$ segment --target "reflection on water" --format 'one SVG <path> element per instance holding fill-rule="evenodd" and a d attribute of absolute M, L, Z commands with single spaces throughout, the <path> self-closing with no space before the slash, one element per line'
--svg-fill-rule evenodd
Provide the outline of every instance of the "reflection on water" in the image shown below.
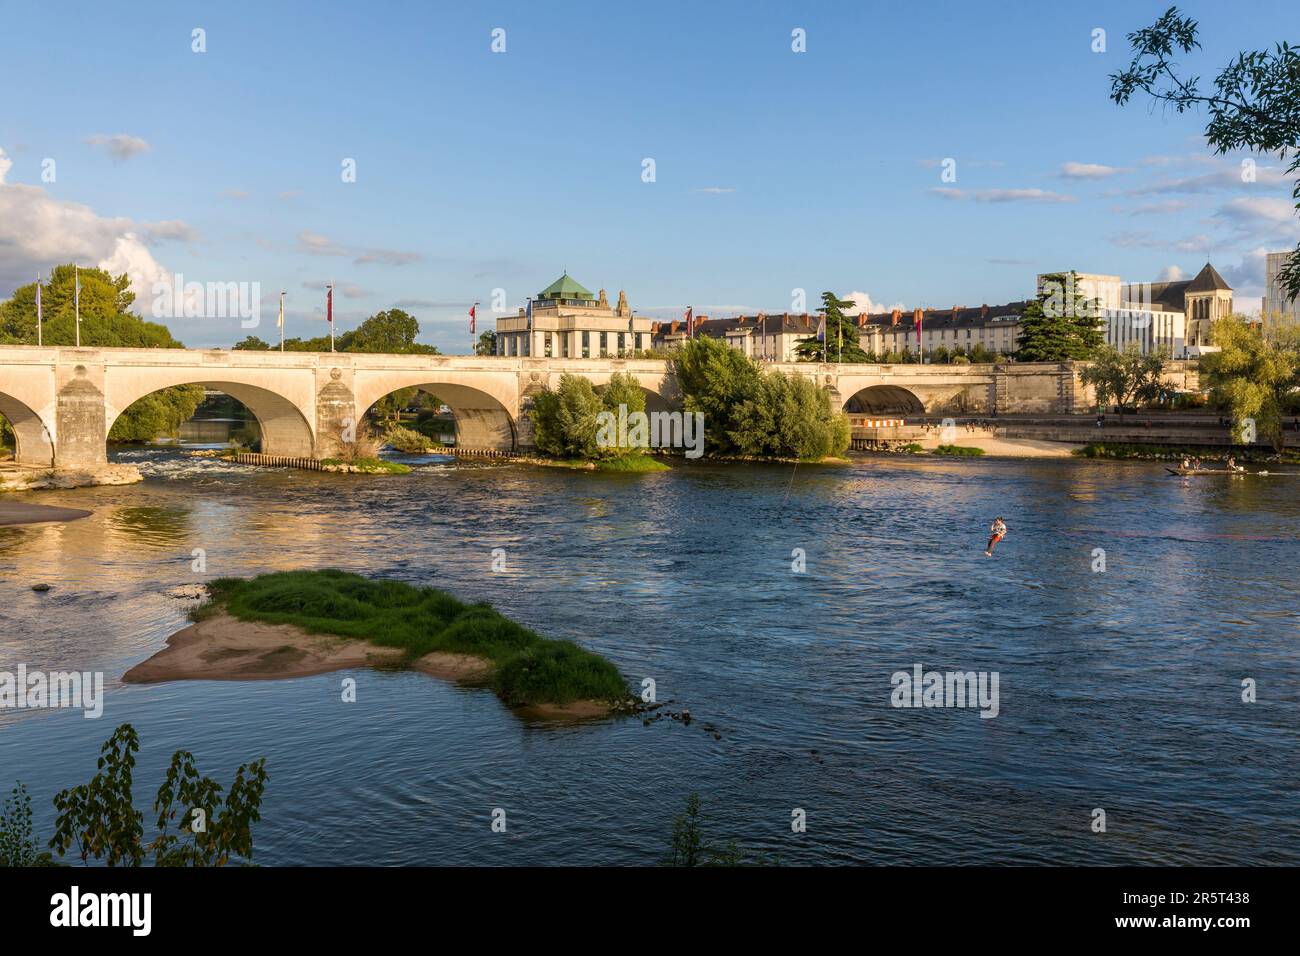
<path fill-rule="evenodd" d="M 428 459 L 408 478 L 371 478 L 251 468 L 149 448 L 133 458 L 150 477 L 140 485 L 17 496 L 95 511 L 72 524 L 0 528 L 0 666 L 105 671 L 106 716 L 0 711 L 0 789 L 24 779 L 48 836 L 53 792 L 89 778 L 100 743 L 124 720 L 141 730 L 140 795 L 155 787 L 172 749 L 192 748 L 205 771 L 227 780 L 239 762 L 266 754 L 272 779 L 257 838 L 260 863 L 644 863 L 654 861 L 687 792 L 700 791 L 711 834 L 794 862 L 1300 863 L 1293 774 L 1300 759 L 1295 569 L 1300 501 L 1281 481 L 1184 481 L 1142 463 L 860 460 L 848 467 L 690 466 L 655 475 L 609 475 Z M 360 672 L 289 681 L 121 686 L 117 678 L 183 624 L 188 605 L 165 592 L 199 578 L 328 565 L 447 588 L 468 600 L 485 600 L 544 634 L 574 639 L 612 658 L 635 685 L 651 676 L 660 696 L 692 709 L 694 725 L 631 720 L 562 728 L 530 724 L 505 710 L 491 693 L 451 687 L 420 674 Z M 889 707 L 890 675 L 916 665 L 1001 673 L 1001 716 L 983 721 L 974 710 L 900 710 Z M 1001 513 L 1012 531 L 991 561 L 981 554 L 989 520 Z M 492 808 L 508 810 L 509 835 L 490 833 Z M 358 703 L 340 702 L 341 677 L 358 679 Z M 808 833 L 790 833 L 791 808 L 807 809 Z M 1110 832 L 1092 834 L 1090 812 L 1106 807 Z M 1241 703 L 1242 678 L 1258 680 L 1259 702 Z M 492 572 L 492 549 L 506 550 L 506 571 Z M 790 572 L 796 548 L 806 553 L 806 574 Z M 196 548 L 205 552 L 206 573 L 190 570 Z M 1094 573 L 1095 548 L 1105 549 L 1106 571 Z"/>

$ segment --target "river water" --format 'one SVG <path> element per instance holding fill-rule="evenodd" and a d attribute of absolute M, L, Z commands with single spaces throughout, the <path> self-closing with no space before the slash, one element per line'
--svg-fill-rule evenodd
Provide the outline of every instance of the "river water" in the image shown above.
<path fill-rule="evenodd" d="M 786 864 L 1094 863 L 1300 864 L 1300 674 L 1296 559 L 1300 549 L 1300 479 L 1173 478 L 1154 463 L 860 458 L 845 466 L 686 465 L 658 475 L 608 475 L 440 460 L 405 478 L 364 478 L 250 468 L 142 448 L 118 454 L 150 475 L 141 485 L 25 495 L 22 499 L 95 510 L 74 523 L 0 528 L 0 669 L 103 670 L 108 685 L 104 717 L 91 721 L 75 711 L 0 711 L 0 789 L 24 780 L 35 801 L 39 834 L 50 836 L 53 793 L 90 778 L 100 743 L 127 720 L 142 734 L 136 798 L 145 811 L 173 750 L 192 749 L 202 770 L 226 783 L 240 762 L 265 755 L 270 778 L 254 860 L 264 864 L 647 864 L 657 862 L 688 793 L 700 793 L 707 837 Z M 166 592 L 206 578 L 306 567 L 336 567 L 444 588 L 466 599 L 484 599 L 545 635 L 570 638 L 611 658 L 636 687 L 653 678 L 658 699 L 692 711 L 692 723 L 630 719 L 558 726 L 520 720 L 489 691 L 460 689 L 418 673 L 347 672 L 286 681 L 119 685 L 118 678 L 184 624 L 188 603 Z M 892 673 L 928 669 L 997 672 L 1000 713 L 988 720 L 976 709 L 891 707 Z M 1002 514 L 1011 531 L 992 559 L 983 556 L 987 525 Z M 342 678 L 357 678 L 358 701 L 341 701 Z M 1257 682 L 1257 702 L 1242 702 L 1245 678 Z M 206 573 L 191 571 L 195 548 L 205 552 Z M 794 810 L 805 811 L 807 832 L 792 832 Z M 505 549 L 505 572 L 493 572 L 493 549 Z M 492 831 L 494 809 L 505 810 L 506 832 Z M 1106 832 L 1093 832 L 1095 808 L 1106 811 Z M 792 572 L 795 549 L 804 549 L 806 572 Z"/>

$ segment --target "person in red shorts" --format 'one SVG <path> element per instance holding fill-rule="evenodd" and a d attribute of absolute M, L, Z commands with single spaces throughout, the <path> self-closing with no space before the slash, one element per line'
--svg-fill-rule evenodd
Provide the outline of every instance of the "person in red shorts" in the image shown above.
<path fill-rule="evenodd" d="M 986 548 L 985 555 L 991 557 L 994 548 L 1005 536 L 1007 532 L 1007 527 L 1002 518 L 998 517 L 993 522 L 990 529 L 991 535 Z"/>

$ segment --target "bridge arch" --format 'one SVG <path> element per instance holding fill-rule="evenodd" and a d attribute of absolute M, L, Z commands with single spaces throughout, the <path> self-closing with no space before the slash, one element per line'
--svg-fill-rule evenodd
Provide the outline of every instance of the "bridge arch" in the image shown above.
<path fill-rule="evenodd" d="M 903 386 L 888 384 L 878 384 L 865 387 L 853 393 L 844 404 L 844 412 L 859 414 L 888 415 L 921 415 L 925 413 L 925 404 L 914 392 Z"/>
<path fill-rule="evenodd" d="M 276 391 L 257 385 L 202 376 L 179 376 L 139 383 L 134 389 L 121 388 L 113 392 L 106 403 L 106 413 L 104 426 L 106 439 L 118 417 L 135 402 L 166 388 L 182 385 L 196 385 L 226 394 L 243 404 L 258 422 L 261 433 L 261 451 L 266 454 L 300 457 L 313 457 L 315 444 L 312 424 L 295 402 Z"/>
<path fill-rule="evenodd" d="M 511 451 L 517 449 L 519 442 L 517 419 L 517 383 L 512 375 L 509 381 L 481 380 L 469 385 L 454 373 L 444 374 L 434 370 L 401 373 L 393 372 L 370 376 L 358 369 L 354 380 L 353 391 L 358 420 L 368 413 L 379 400 L 394 392 L 410 388 L 416 388 L 434 395 L 451 408 L 455 421 L 457 445 L 466 448 Z"/>
<path fill-rule="evenodd" d="M 8 422 L 15 436 L 14 460 L 16 464 L 35 467 L 53 467 L 55 460 L 55 448 L 52 434 L 40 414 L 15 396 L 0 392 L 0 413 Z"/>

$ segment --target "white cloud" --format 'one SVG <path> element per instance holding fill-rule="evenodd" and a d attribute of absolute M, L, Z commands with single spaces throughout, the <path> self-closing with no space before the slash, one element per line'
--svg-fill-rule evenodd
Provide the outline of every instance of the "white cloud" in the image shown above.
<path fill-rule="evenodd" d="M 309 255 L 351 257 L 355 266 L 374 263 L 397 266 L 401 266 L 420 261 L 422 257 L 419 253 L 394 250 L 366 248 L 347 248 L 323 235 L 303 229 L 298 235 L 298 250 Z"/>
<path fill-rule="evenodd" d="M 1217 215 L 1241 223 L 1252 225 L 1269 224 L 1273 225 L 1290 224 L 1295 221 L 1297 213 L 1295 206 L 1287 200 L 1275 197 L 1239 197 L 1229 201 L 1219 208 Z"/>
<path fill-rule="evenodd" d="M 697 193 L 710 194 L 726 194 L 736 192 L 736 187 L 714 186 L 704 187 L 692 190 Z"/>
<path fill-rule="evenodd" d="M 1092 163 L 1068 162 L 1061 164 L 1060 175 L 1065 178 L 1089 180 L 1096 180 L 1108 178 L 1115 175 L 1132 171 L 1128 169 Z"/>
<path fill-rule="evenodd" d="M 899 302 L 887 306 L 882 302 L 875 302 L 867 292 L 855 290 L 842 297 L 842 299 L 853 303 L 852 308 L 845 310 L 845 314 L 854 316 L 862 314 L 867 314 L 888 312 L 894 309 L 904 309 L 903 303 Z"/>
<path fill-rule="evenodd" d="M 1244 166 L 1230 161 L 1219 166 L 1213 171 L 1199 175 L 1162 180 L 1129 190 L 1127 194 L 1135 196 L 1181 193 L 1186 194 L 1196 194 L 1230 189 L 1253 188 L 1260 186 L 1280 186 L 1288 184 L 1282 167 L 1257 165 L 1253 167 L 1253 181 L 1243 180 Z"/>
<path fill-rule="evenodd" d="M 137 228 L 137 232 L 143 240 L 150 245 L 165 241 L 186 242 L 197 242 L 200 237 L 198 232 L 193 227 L 181 220 L 167 220 L 157 222 L 140 224 Z"/>
<path fill-rule="evenodd" d="M 127 217 L 102 217 L 86 205 L 53 198 L 42 187 L 5 182 L 13 163 L 0 148 L 0 250 L 0 295 L 8 295 L 16 287 L 34 280 L 38 272 L 47 274 L 54 265 L 70 262 L 97 266 L 115 274 L 127 273 L 139 307 L 152 298 L 153 283 L 171 280 L 168 272 L 154 258 L 137 230 L 162 227 L 174 228 L 175 222 L 138 225 Z"/>
<path fill-rule="evenodd" d="M 1074 197 L 1050 191 L 1034 188 L 965 190 L 954 187 L 935 187 L 928 191 L 945 199 L 995 203 L 1018 202 L 1059 203 L 1075 202 Z"/>
<path fill-rule="evenodd" d="M 124 161 L 133 157 L 151 150 L 151 145 L 141 138 L 122 133 L 116 134 L 96 134 L 87 138 L 86 142 L 90 145 L 104 149 L 117 161 Z"/>
<path fill-rule="evenodd" d="M 1159 274 L 1157 281 L 1162 282 L 1169 282 L 1178 281 L 1187 277 L 1182 268 L 1176 265 L 1168 265 Z"/>

